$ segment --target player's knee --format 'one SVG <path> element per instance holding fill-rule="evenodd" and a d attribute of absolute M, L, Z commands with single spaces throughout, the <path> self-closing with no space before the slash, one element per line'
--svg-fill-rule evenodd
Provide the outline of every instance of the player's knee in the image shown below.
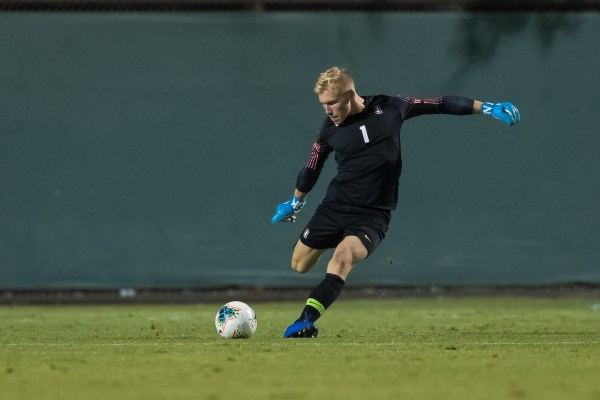
<path fill-rule="evenodd" d="M 306 273 L 311 270 L 312 265 L 305 260 L 301 258 L 293 258 L 292 261 L 291 266 L 294 271 L 301 273 Z"/>

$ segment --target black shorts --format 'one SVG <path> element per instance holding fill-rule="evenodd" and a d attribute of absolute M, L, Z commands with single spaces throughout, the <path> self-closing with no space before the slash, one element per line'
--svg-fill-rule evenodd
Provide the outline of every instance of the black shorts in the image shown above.
<path fill-rule="evenodd" d="M 389 210 L 355 207 L 336 207 L 335 205 L 322 203 L 318 207 L 314 215 L 300 235 L 300 241 L 307 246 L 314 249 L 324 249 L 335 248 L 346 236 L 357 236 L 361 241 L 367 250 L 369 256 L 373 252 L 385 237 L 391 218 L 391 214 Z"/>

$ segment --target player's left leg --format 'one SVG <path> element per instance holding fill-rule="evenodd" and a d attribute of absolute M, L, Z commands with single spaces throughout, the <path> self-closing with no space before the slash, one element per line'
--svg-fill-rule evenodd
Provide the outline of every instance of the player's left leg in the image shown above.
<path fill-rule="evenodd" d="M 323 315 L 325 311 L 338 297 L 344 285 L 346 279 L 353 266 L 368 256 L 368 251 L 359 238 L 355 236 L 346 236 L 336 248 L 332 257 L 327 267 L 327 273 L 325 279 L 312 291 L 300 316 L 293 324 L 289 326 L 284 334 L 285 338 L 312 337 L 318 336 L 318 330 L 314 323 L 319 318 Z"/>

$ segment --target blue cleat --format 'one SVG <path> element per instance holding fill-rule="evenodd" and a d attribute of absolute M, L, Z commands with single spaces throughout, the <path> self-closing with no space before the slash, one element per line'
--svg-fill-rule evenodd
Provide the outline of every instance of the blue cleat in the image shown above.
<path fill-rule="evenodd" d="M 296 321 L 291 325 L 287 328 L 284 334 L 284 338 L 314 338 L 318 336 L 318 329 L 314 323 L 306 321 Z"/>

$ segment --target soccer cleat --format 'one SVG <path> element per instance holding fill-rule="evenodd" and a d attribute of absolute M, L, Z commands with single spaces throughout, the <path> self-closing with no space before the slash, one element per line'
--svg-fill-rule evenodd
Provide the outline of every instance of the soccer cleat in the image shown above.
<path fill-rule="evenodd" d="M 306 321 L 296 321 L 291 325 L 287 328 L 284 334 L 284 338 L 313 338 L 318 336 L 318 329 L 314 323 Z"/>

